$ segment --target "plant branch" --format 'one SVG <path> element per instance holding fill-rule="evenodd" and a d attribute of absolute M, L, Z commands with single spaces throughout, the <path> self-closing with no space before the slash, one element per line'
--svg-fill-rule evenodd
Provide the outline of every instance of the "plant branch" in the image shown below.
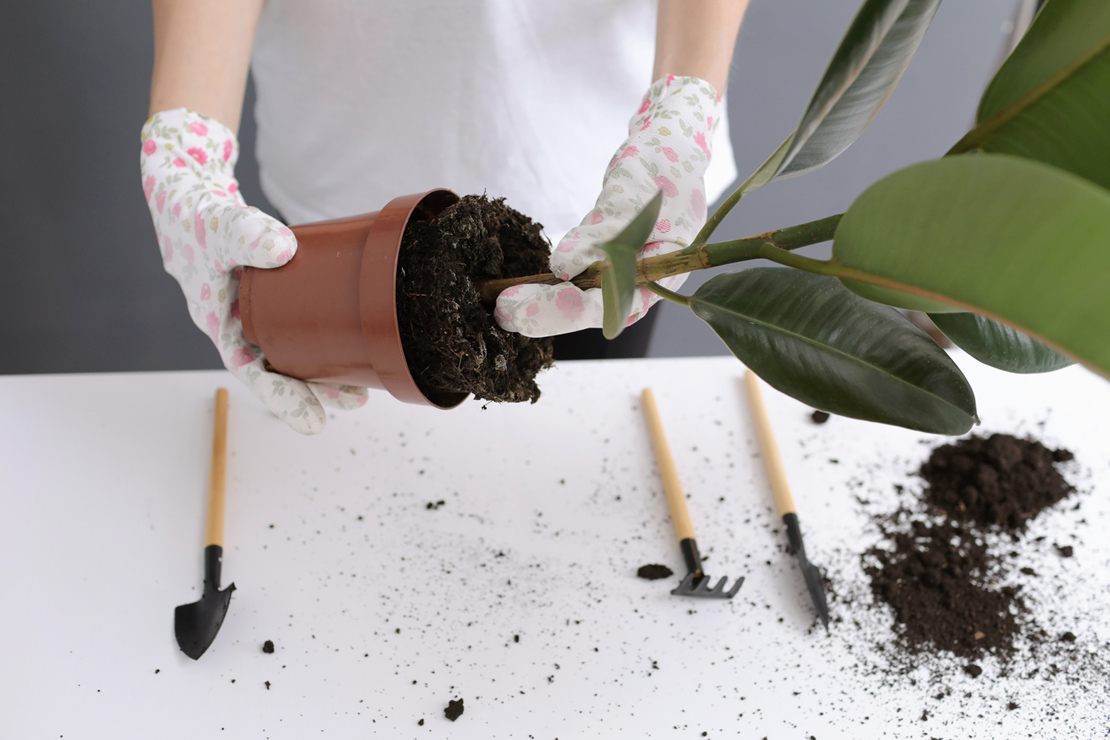
<path fill-rule="evenodd" d="M 686 296 L 670 290 L 654 282 L 649 282 L 644 287 L 657 295 L 670 301 L 687 307 L 691 304 Z"/>
<path fill-rule="evenodd" d="M 763 257 L 774 259 L 762 253 L 764 245 L 779 251 L 787 251 L 831 240 L 842 216 L 837 215 L 741 239 L 711 244 L 692 245 L 679 251 L 643 258 L 637 262 L 637 286 L 646 286 L 666 277 Z M 517 285 L 530 284 L 556 285 L 565 282 L 550 273 L 512 278 L 495 279 L 481 282 L 477 286 L 483 302 L 492 303 L 503 290 Z M 596 262 L 582 274 L 568 281 L 582 290 L 600 287 L 600 277 Z"/>
<path fill-rule="evenodd" d="M 695 246 L 705 243 L 724 219 L 739 202 L 743 196 L 746 188 L 754 177 L 754 173 L 724 201 L 709 218 L 705 224 L 696 236 L 693 242 Z"/>

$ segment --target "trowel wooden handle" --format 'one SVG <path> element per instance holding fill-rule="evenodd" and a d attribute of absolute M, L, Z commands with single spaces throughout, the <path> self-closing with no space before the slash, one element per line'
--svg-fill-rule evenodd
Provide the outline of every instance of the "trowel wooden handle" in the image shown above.
<path fill-rule="evenodd" d="M 662 478 L 665 492 L 676 534 L 680 541 L 695 538 L 693 527 L 675 465 L 669 449 L 653 394 L 650 388 L 645 388 L 642 395 L 643 407 L 651 435 L 658 465 Z"/>
<path fill-rule="evenodd" d="M 757 376 L 748 369 L 744 379 L 748 392 L 763 455 L 780 515 L 784 516 L 796 512 L 795 507 L 780 454 L 763 401 Z"/>
<path fill-rule="evenodd" d="M 224 509 L 225 489 L 228 395 L 226 388 L 219 388 L 216 393 L 212 449 L 206 529 L 206 545 L 216 545 L 222 547 L 224 532 Z"/>

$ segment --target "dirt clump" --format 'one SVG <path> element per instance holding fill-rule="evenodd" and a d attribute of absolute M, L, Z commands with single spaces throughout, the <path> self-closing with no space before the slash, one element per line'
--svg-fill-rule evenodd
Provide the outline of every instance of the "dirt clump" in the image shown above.
<path fill-rule="evenodd" d="M 460 699 L 456 700 L 452 699 L 447 706 L 444 711 L 446 717 L 453 722 L 457 720 L 464 712 L 464 700 Z"/>
<path fill-rule="evenodd" d="M 637 576 L 647 580 L 656 580 L 666 578 L 673 575 L 673 571 L 665 565 L 657 564 L 649 564 L 638 567 Z"/>

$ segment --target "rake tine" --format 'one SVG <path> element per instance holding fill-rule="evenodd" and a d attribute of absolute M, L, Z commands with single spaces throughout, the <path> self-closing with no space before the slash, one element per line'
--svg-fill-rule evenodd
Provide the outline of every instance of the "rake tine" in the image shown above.
<path fill-rule="evenodd" d="M 697 576 L 695 573 L 688 573 L 683 579 L 679 585 L 670 592 L 673 595 L 687 595 L 693 593 L 694 589 L 694 581 Z"/>
<path fill-rule="evenodd" d="M 730 599 L 734 597 L 740 589 L 744 581 L 744 577 L 739 577 L 736 581 L 732 588 L 727 591 L 723 593 L 723 598 Z M 722 584 L 725 580 L 727 579 L 722 579 Z"/>

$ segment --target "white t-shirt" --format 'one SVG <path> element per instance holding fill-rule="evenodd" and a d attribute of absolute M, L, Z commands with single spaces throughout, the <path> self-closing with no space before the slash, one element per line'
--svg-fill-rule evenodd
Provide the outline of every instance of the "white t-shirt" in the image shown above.
<path fill-rule="evenodd" d="M 291 224 L 374 211 L 396 196 L 445 186 L 460 194 L 488 193 L 540 222 L 553 242 L 579 223 L 594 205 L 609 159 L 628 134 L 627 125 L 652 81 L 656 2 L 642 0 L 267 0 L 260 18 L 251 65 L 257 88 L 258 156 L 263 191 Z M 737 177 L 726 119 L 721 121 L 713 142 L 714 158 L 705 178 L 710 203 Z"/>

